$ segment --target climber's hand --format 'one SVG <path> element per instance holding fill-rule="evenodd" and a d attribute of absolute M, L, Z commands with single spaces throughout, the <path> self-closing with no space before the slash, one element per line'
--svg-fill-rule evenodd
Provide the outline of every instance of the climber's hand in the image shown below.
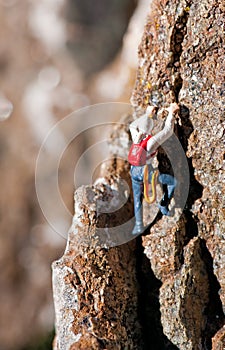
<path fill-rule="evenodd" d="M 175 112 L 179 111 L 180 108 L 177 103 L 171 103 L 169 107 L 168 109 L 167 107 L 167 111 L 173 113 L 177 113 Z"/>

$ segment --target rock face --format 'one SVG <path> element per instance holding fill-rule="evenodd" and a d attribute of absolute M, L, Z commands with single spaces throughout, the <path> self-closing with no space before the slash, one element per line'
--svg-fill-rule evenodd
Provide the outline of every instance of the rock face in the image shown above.
<path fill-rule="evenodd" d="M 164 218 L 151 228 L 150 234 L 143 239 L 146 255 L 150 259 L 154 273 L 163 283 L 160 292 L 161 319 L 164 332 L 171 341 L 180 349 L 211 349 L 211 338 L 223 324 L 223 316 L 225 288 L 224 199 L 224 136 L 225 126 L 223 110 L 224 100 L 224 68 L 223 64 L 224 56 L 223 48 L 224 40 L 221 26 L 224 21 L 224 4 L 220 1 L 204 1 L 154 1 L 151 10 L 139 50 L 140 62 L 135 89 L 131 100 L 135 108 L 145 108 L 148 104 L 155 103 L 165 105 L 174 100 L 181 104 L 180 120 L 176 128 L 177 134 L 187 155 L 190 169 L 190 189 L 187 203 L 179 222 L 174 225 L 171 224 L 172 219 Z M 212 345 L 214 349 L 220 348 L 215 339 Z M 221 330 L 219 340 L 222 345 Z"/>
<path fill-rule="evenodd" d="M 178 349 L 183 350 L 196 349 L 223 349 L 225 345 L 224 313 L 225 303 L 225 255 L 224 232 L 225 227 L 224 194 L 225 189 L 224 172 L 224 139 L 225 123 L 222 108 L 224 104 L 224 56 L 222 49 L 224 42 L 222 27 L 224 20 L 224 6 L 222 1 L 208 0 L 199 1 L 171 0 L 155 0 L 151 5 L 151 9 L 139 49 L 139 65 L 136 83 L 132 97 L 132 103 L 136 111 L 143 110 L 152 103 L 162 106 L 168 106 L 170 102 L 177 101 L 181 106 L 179 119 L 176 124 L 175 131 L 186 154 L 190 173 L 190 183 L 189 194 L 184 208 L 179 208 L 179 200 L 175 205 L 175 215 L 171 217 L 158 217 L 144 235 L 125 245 L 108 249 L 98 249 L 94 238 L 89 245 L 81 244 L 75 237 L 97 237 L 91 234 L 98 224 L 96 220 L 96 207 L 91 208 L 92 201 L 85 199 L 83 210 L 78 210 L 80 216 L 79 220 L 75 211 L 75 217 L 64 257 L 53 265 L 53 282 L 56 310 L 56 324 L 57 336 L 54 349 Z M 105 180 L 111 177 L 110 187 L 121 174 L 129 173 L 125 163 L 119 166 L 109 167 L 104 176 Z M 171 165 L 162 149 L 158 156 L 160 171 L 171 171 Z M 123 210 L 123 217 L 130 218 L 132 203 L 128 201 Z M 97 188 L 90 187 L 82 191 L 97 192 Z M 114 216 L 114 224 L 122 216 Z M 77 197 L 77 203 L 82 205 L 82 200 Z M 83 223 L 77 228 L 78 220 Z M 103 188 L 103 194 L 108 192 Z"/>

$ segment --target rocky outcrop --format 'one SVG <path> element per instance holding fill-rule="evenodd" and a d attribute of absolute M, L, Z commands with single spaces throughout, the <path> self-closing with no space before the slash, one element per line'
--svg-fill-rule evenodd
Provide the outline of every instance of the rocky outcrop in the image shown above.
<path fill-rule="evenodd" d="M 105 229 L 107 220 L 112 225 L 118 225 L 122 219 L 131 216 L 131 204 L 130 200 L 115 216 L 115 207 L 110 220 L 109 215 L 101 213 L 99 203 L 107 205 L 107 196 L 110 196 L 110 203 L 117 202 L 119 197 L 126 196 L 126 190 L 118 186 L 118 174 L 122 175 L 119 168 L 124 171 L 126 165 L 113 162 L 108 168 L 108 177 L 105 171 L 105 179 L 93 186 L 84 186 L 78 189 L 75 194 L 75 214 L 72 227 L 68 239 L 68 245 L 63 258 L 53 264 L 53 275 L 54 297 L 56 308 L 56 327 L 57 337 L 55 341 L 54 349 L 60 350 L 65 349 L 132 349 L 138 349 L 142 341 L 140 327 L 138 319 L 138 286 L 136 272 L 136 244 L 135 241 L 108 249 L 103 246 L 114 245 L 108 238 L 110 228 Z M 119 238 L 112 236 L 117 244 Z"/>
<path fill-rule="evenodd" d="M 152 227 L 150 233 L 143 240 L 146 255 L 150 259 L 154 273 L 163 283 L 160 292 L 161 319 L 164 332 L 171 341 L 180 349 L 211 349 L 211 338 L 223 324 L 225 269 L 224 225 L 224 150 L 223 146 L 225 125 L 222 107 L 224 103 L 223 66 L 224 55 L 223 50 L 224 39 L 221 25 L 224 21 L 224 7 L 221 1 L 207 1 L 154 1 L 151 10 L 139 50 L 140 62 L 136 84 L 132 98 L 132 102 L 135 108 L 145 108 L 148 104 L 155 103 L 164 105 L 176 100 L 181 105 L 180 120 L 177 124 L 176 131 L 188 158 L 190 173 L 190 188 L 186 206 L 180 219 L 176 224 L 172 223 L 173 219 L 163 218 Z M 221 330 L 220 337 L 214 337 L 213 348 L 217 350 L 216 338 L 222 344 Z"/>
<path fill-rule="evenodd" d="M 153 103 L 163 107 L 174 101 L 180 104 L 180 114 L 174 130 L 186 154 L 190 174 L 184 174 L 181 167 L 179 180 L 190 178 L 189 194 L 184 209 L 180 206 L 179 193 L 174 208 L 174 216 L 170 217 L 157 216 L 143 236 L 120 247 L 98 248 L 101 237 L 95 235 L 100 220 L 96 213 L 98 196 L 107 196 L 122 174 L 128 173 L 127 163 L 123 163 L 119 166 L 109 166 L 103 177 L 102 190 L 95 186 L 83 188 L 84 201 L 77 197 L 75 203 L 80 209 L 76 212 L 65 255 L 61 260 L 53 265 L 54 287 L 56 310 L 56 326 L 57 334 L 55 349 L 148 349 L 152 348 L 185 350 L 194 349 L 221 349 L 225 346 L 224 315 L 225 295 L 224 194 L 224 150 L 223 146 L 225 125 L 221 107 L 224 103 L 223 76 L 224 75 L 222 46 L 224 42 L 222 27 L 224 20 L 224 9 L 222 1 L 208 0 L 199 1 L 171 0 L 155 0 L 152 4 L 139 49 L 139 64 L 136 83 L 132 97 L 132 103 L 137 113 Z M 123 217 L 127 220 L 132 216 L 130 198 L 120 215 L 104 217 L 100 227 L 106 227 L 106 221 L 114 224 Z M 160 171 L 169 172 L 174 169 L 162 148 L 158 156 Z M 177 190 L 182 194 L 183 183 Z M 109 187 L 104 187 L 105 180 Z"/>

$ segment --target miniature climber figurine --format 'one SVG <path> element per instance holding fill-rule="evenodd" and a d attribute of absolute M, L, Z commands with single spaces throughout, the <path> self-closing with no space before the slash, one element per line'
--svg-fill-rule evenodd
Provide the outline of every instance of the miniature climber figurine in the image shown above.
<path fill-rule="evenodd" d="M 169 112 L 163 129 L 155 135 L 151 137 L 151 132 L 153 128 L 153 118 L 156 113 L 156 107 L 150 106 L 147 109 L 145 114 L 131 123 L 130 128 L 133 143 L 129 152 L 128 159 L 131 165 L 131 174 L 134 202 L 135 224 L 132 234 L 138 234 L 144 232 L 143 217 L 143 209 L 142 202 L 144 190 L 144 179 L 147 177 L 149 184 L 154 176 L 154 170 L 151 163 L 153 158 L 157 152 L 157 148 L 169 138 L 173 134 L 174 120 L 174 113 L 178 111 L 179 107 L 176 103 L 172 103 L 167 110 Z M 173 195 L 176 185 L 176 179 L 172 176 L 168 174 L 159 174 L 158 179 L 165 189 L 163 197 L 159 204 L 159 209 L 163 215 L 170 215 L 168 206 Z"/>

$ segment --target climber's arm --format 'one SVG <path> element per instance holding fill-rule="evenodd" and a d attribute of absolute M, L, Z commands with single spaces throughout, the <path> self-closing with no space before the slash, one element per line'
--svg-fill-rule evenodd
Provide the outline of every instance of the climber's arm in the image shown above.
<path fill-rule="evenodd" d="M 150 153 L 154 152 L 159 146 L 165 142 L 168 138 L 172 136 L 173 132 L 174 124 L 174 114 L 179 110 L 179 106 L 175 103 L 172 103 L 168 109 L 167 109 L 169 113 L 166 120 L 164 128 L 150 139 L 147 144 L 147 151 Z"/>

